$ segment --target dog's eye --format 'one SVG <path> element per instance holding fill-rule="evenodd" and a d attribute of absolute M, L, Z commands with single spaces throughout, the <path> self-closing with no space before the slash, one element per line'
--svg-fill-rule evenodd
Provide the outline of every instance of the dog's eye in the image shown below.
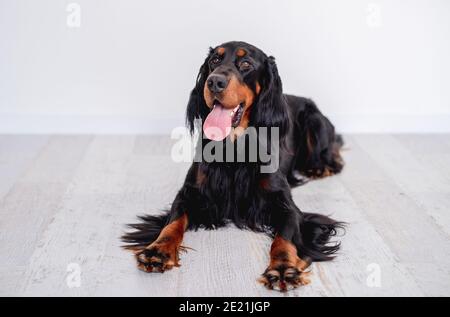
<path fill-rule="evenodd" d="M 247 61 L 244 61 L 239 64 L 239 68 L 242 72 L 243 71 L 250 69 L 252 65 Z"/>
<path fill-rule="evenodd" d="M 220 59 L 219 57 L 215 57 L 211 59 L 210 63 L 214 65 L 218 64 L 219 62 L 220 64 Z"/>

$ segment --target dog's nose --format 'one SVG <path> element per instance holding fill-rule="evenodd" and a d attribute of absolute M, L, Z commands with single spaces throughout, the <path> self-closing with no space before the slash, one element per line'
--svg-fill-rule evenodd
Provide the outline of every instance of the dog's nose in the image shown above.
<path fill-rule="evenodd" d="M 208 77 L 207 84 L 210 91 L 214 93 L 218 93 L 222 92 L 227 86 L 228 84 L 228 80 L 225 75 L 217 74 L 213 74 Z"/>

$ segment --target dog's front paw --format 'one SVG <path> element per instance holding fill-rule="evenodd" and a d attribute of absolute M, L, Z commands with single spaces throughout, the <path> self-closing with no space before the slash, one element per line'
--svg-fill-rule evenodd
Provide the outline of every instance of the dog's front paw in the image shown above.
<path fill-rule="evenodd" d="M 164 271 L 172 269 L 174 266 L 179 267 L 178 248 L 177 246 L 173 246 L 167 243 L 155 243 L 142 250 L 136 253 L 136 258 L 139 269 L 145 272 L 156 272 L 163 273 Z"/>
<path fill-rule="evenodd" d="M 283 292 L 291 290 L 296 288 L 302 285 L 306 285 L 310 283 L 308 276 L 310 275 L 310 272 L 303 271 L 300 267 L 285 265 L 286 264 L 281 264 L 276 266 L 269 266 L 259 279 L 258 281 L 264 285 L 267 288 L 271 290 L 277 290 Z"/>

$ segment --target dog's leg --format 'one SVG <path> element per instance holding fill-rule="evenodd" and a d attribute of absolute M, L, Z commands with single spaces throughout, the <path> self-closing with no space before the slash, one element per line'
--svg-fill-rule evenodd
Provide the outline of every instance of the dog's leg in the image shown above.
<path fill-rule="evenodd" d="M 184 212 L 180 217 L 174 220 L 164 227 L 156 240 L 144 249 L 135 251 L 136 257 L 138 264 L 138 268 L 146 272 L 163 272 L 172 268 L 180 266 L 179 261 L 179 251 L 183 249 L 181 245 L 183 238 L 183 236 L 188 224 L 188 220 L 187 216 Z"/>
<path fill-rule="evenodd" d="M 305 285 L 310 283 L 308 276 L 309 272 L 305 271 L 311 263 L 310 261 L 306 261 L 300 258 L 297 254 L 297 250 L 294 244 L 278 235 L 277 235 L 272 244 L 270 252 L 270 264 L 259 280 L 262 283 L 268 288 L 283 291 L 293 289 L 301 285 Z"/>
<path fill-rule="evenodd" d="M 297 122 L 294 132 L 294 137 L 298 144 L 295 161 L 295 167 L 300 173 L 311 179 L 321 178 L 340 173 L 344 165 L 340 152 L 343 145 L 343 141 L 342 136 L 336 134 L 334 127 L 330 120 L 321 113 L 313 101 L 304 99 L 304 110 L 299 112 L 293 120 Z"/>
<path fill-rule="evenodd" d="M 259 281 L 264 284 L 267 288 L 285 291 L 295 288 L 301 285 L 305 285 L 310 282 L 308 278 L 309 272 L 305 270 L 310 266 L 313 261 L 328 261 L 334 259 L 334 253 L 339 250 L 340 244 L 335 242 L 329 242 L 330 238 L 337 234 L 337 230 L 344 227 L 344 223 L 338 222 L 325 216 L 317 214 L 303 213 L 288 199 L 284 201 L 283 205 L 290 206 L 291 209 L 282 211 L 279 209 L 277 214 L 278 219 L 274 225 L 276 235 L 271 247 L 270 254 L 270 262 L 268 267 L 263 274 Z"/>
<path fill-rule="evenodd" d="M 264 184 L 263 189 L 270 195 L 270 199 L 263 199 L 269 203 L 263 208 L 270 211 L 270 225 L 276 234 L 270 252 L 270 263 L 259 281 L 269 288 L 284 291 L 309 283 L 307 269 L 313 261 L 327 261 L 333 259 L 333 255 L 339 248 L 339 243 L 330 243 L 330 238 L 336 235 L 338 229 L 343 227 L 343 224 L 325 216 L 317 214 L 303 213 L 295 204 L 286 183 L 280 183 L 278 177 L 272 175 Z"/>
<path fill-rule="evenodd" d="M 330 121 L 320 113 L 317 113 L 308 117 L 305 127 L 306 129 L 304 139 L 306 146 L 307 159 L 304 173 L 311 178 L 321 178 L 334 175 L 341 172 L 344 164 L 340 154 L 340 150 L 343 144 L 342 136 L 335 134 L 334 128 Z"/>
<path fill-rule="evenodd" d="M 144 216 L 140 217 L 142 223 L 133 224 L 129 226 L 136 231 L 125 233 L 122 239 L 126 244 L 124 248 L 134 252 L 139 268 L 146 272 L 163 272 L 176 266 L 179 266 L 179 251 L 183 251 L 187 249 L 181 245 L 185 231 L 189 229 L 190 219 L 189 210 L 193 209 L 196 203 L 191 200 L 195 198 L 197 193 L 195 187 L 191 184 L 195 184 L 197 172 L 197 167 L 194 163 L 189 170 L 184 184 L 176 196 L 170 208 L 165 214 Z"/>
<path fill-rule="evenodd" d="M 277 234 L 272 244 L 270 252 L 270 261 L 269 265 L 259 280 L 264 285 L 269 289 L 274 289 L 280 291 L 286 291 L 296 288 L 301 285 L 309 284 L 310 280 L 308 278 L 309 272 L 305 271 L 311 263 L 310 258 L 301 259 L 298 255 L 297 248 L 290 240 L 285 238 L 281 235 Z"/>

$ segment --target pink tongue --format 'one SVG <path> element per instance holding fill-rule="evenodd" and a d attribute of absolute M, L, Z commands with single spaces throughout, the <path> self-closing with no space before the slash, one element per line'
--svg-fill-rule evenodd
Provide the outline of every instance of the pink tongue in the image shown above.
<path fill-rule="evenodd" d="M 230 134 L 232 122 L 231 109 L 227 109 L 217 104 L 207 117 L 204 123 L 203 128 L 204 133 L 208 139 L 215 141 L 220 141 L 226 138 Z"/>

